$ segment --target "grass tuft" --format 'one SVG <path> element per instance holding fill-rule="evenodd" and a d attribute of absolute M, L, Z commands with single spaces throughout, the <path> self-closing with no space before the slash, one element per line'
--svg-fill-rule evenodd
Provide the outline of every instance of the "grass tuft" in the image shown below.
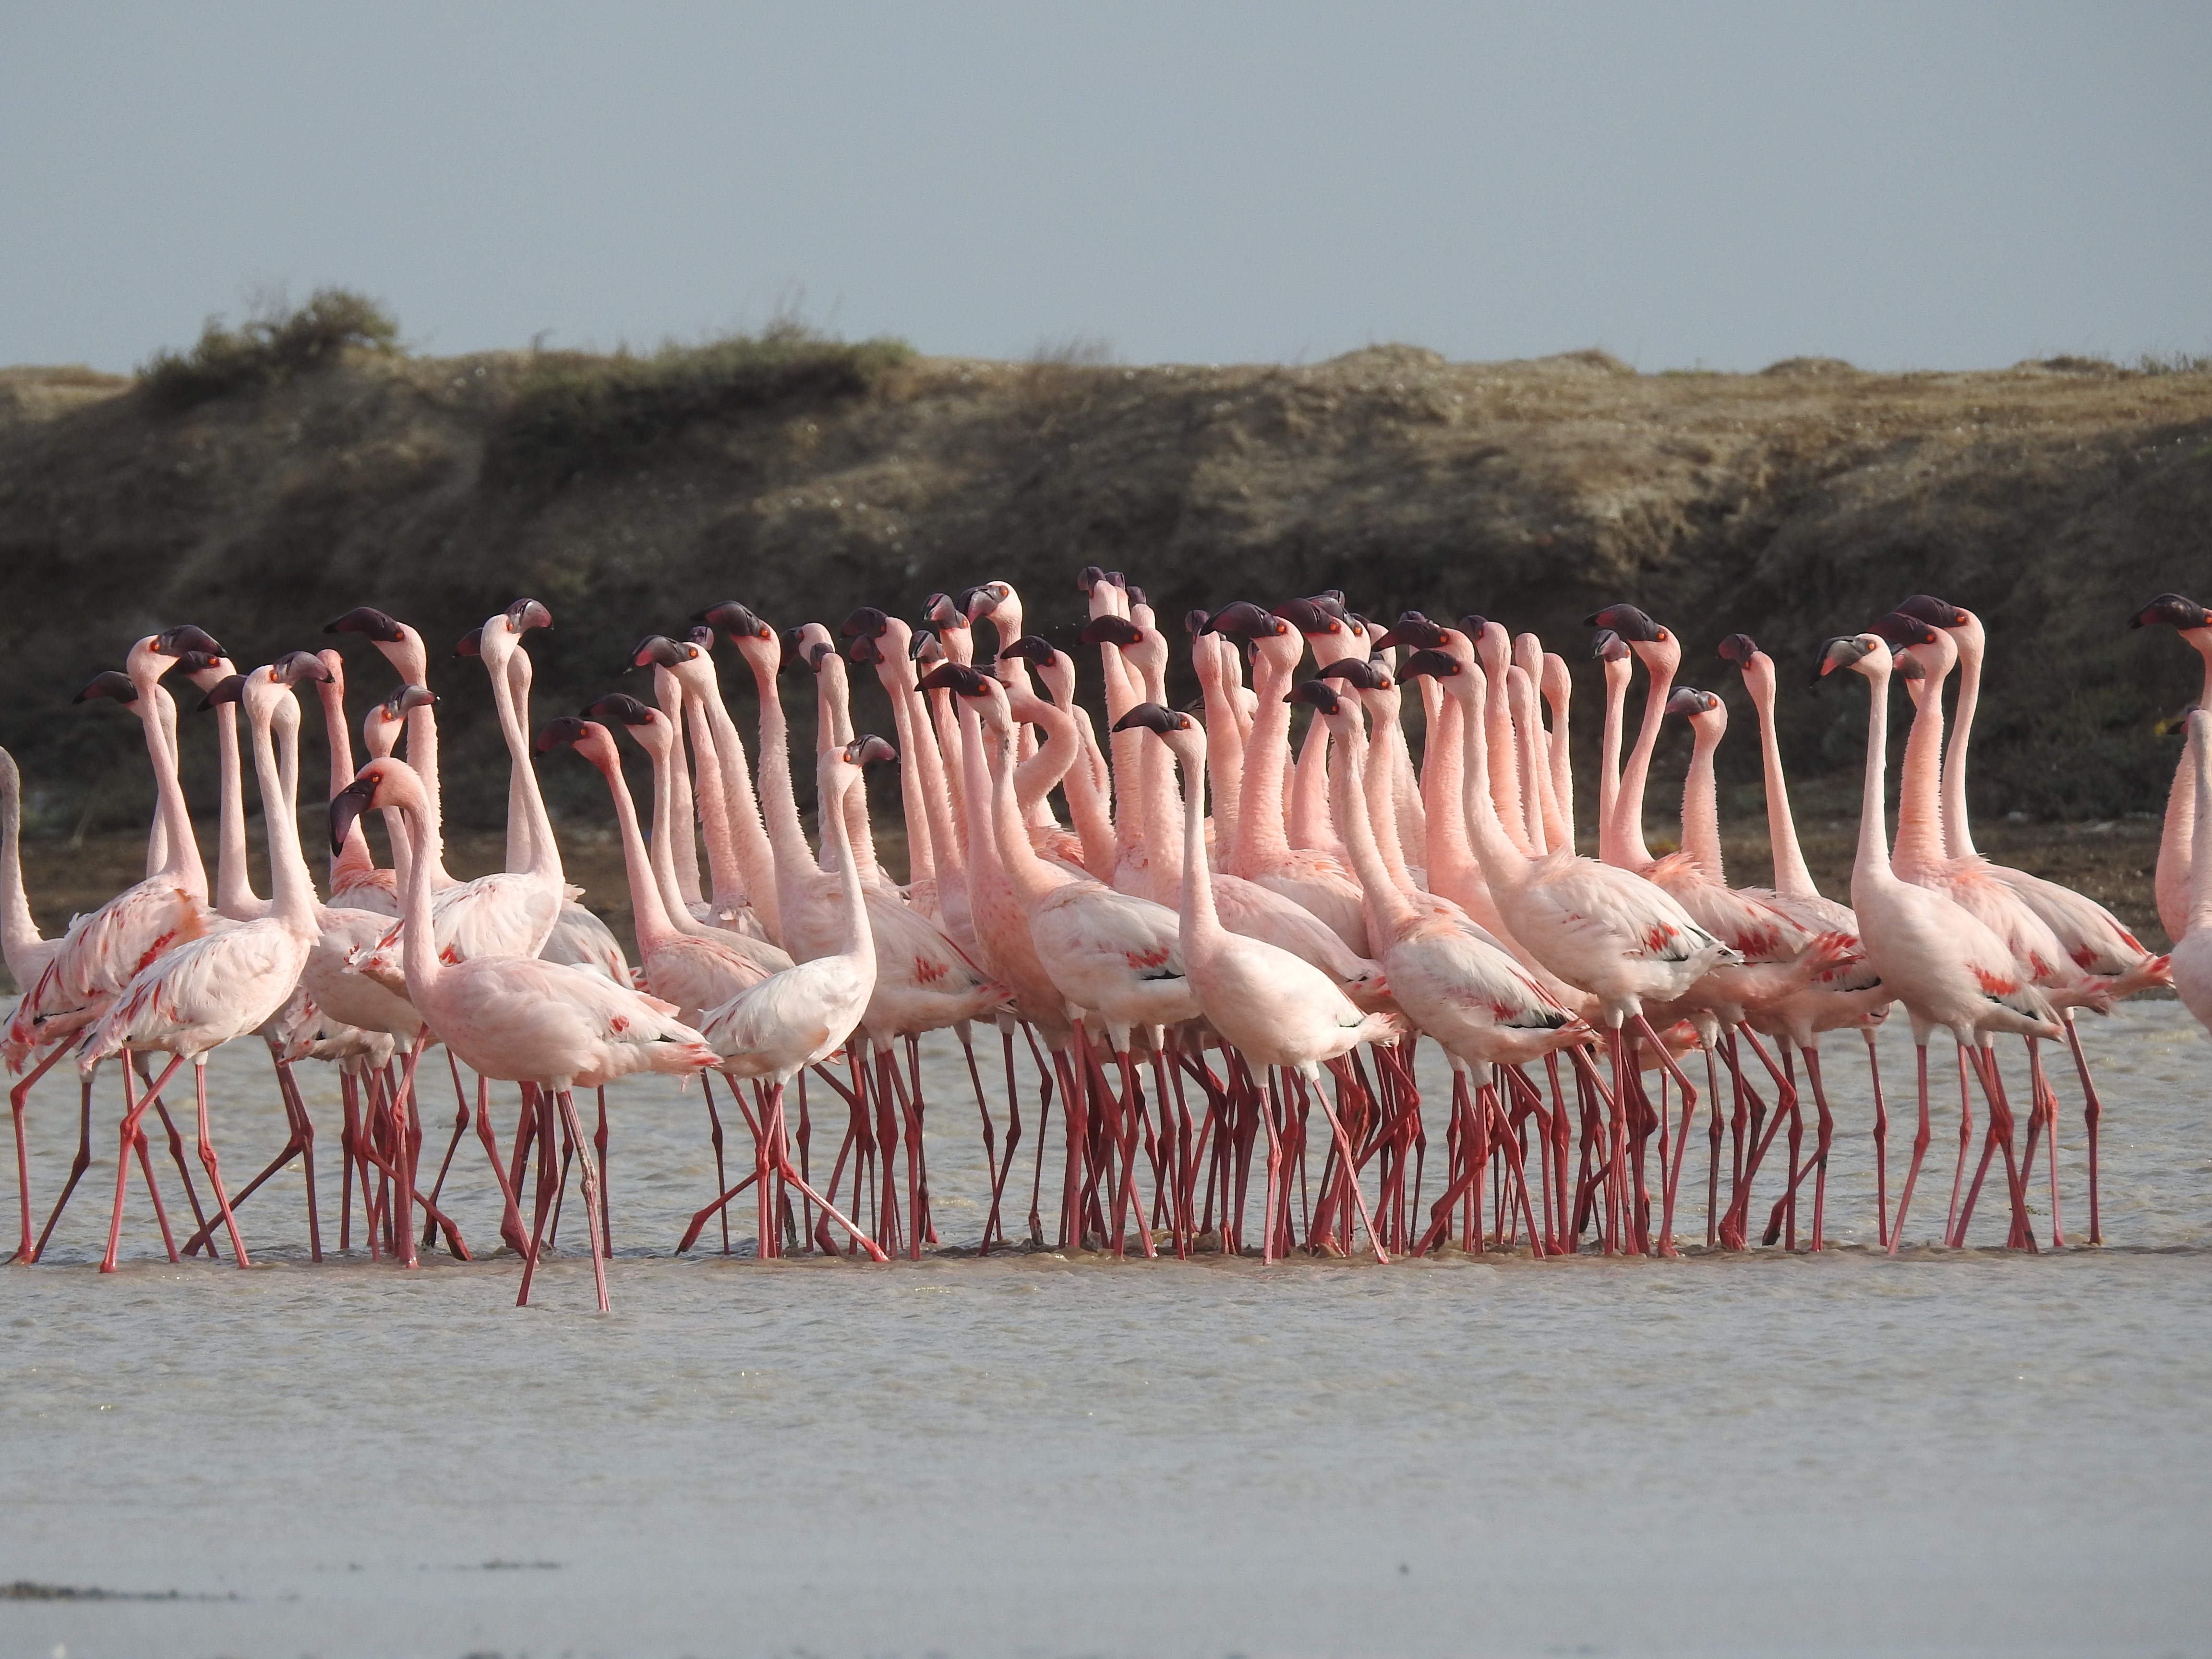
<path fill-rule="evenodd" d="M 878 390 L 890 374 L 915 356 L 906 341 L 887 337 L 849 343 L 796 320 L 784 318 L 754 334 L 735 335 L 696 346 L 665 345 L 653 355 L 602 357 L 577 353 L 539 354 L 500 425 L 497 444 L 511 459 L 577 465 L 648 447 L 698 421 L 731 418 L 787 404 L 864 397 Z"/>
<path fill-rule="evenodd" d="M 398 349 L 398 324 L 380 304 L 353 290 L 325 286 L 296 308 L 285 304 L 281 295 L 257 301 L 245 320 L 234 330 L 216 316 L 206 320 L 198 343 L 188 351 L 161 350 L 138 369 L 139 382 L 155 407 L 179 412 L 234 393 L 272 386 L 301 372 L 336 362 L 349 347 L 387 354 Z"/>

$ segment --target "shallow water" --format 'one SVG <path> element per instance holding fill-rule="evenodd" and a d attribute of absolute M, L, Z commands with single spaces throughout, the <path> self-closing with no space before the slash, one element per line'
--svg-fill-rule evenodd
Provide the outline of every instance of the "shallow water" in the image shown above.
<path fill-rule="evenodd" d="M 430 1257 L 414 1275 L 352 1257 L 308 1267 L 298 1175 L 283 1175 L 240 1213 L 257 1267 L 167 1263 L 135 1185 L 119 1274 L 94 1272 L 112 1191 L 112 1109 L 102 1104 L 94 1167 L 45 1264 L 0 1273 L 9 1412 L 0 1479 L 0 1578 L 186 1599 L 0 1601 L 0 1655 L 695 1654 L 2212 1653 L 2212 1178 L 2204 1131 L 2206 1039 L 2172 1002 L 2084 1023 L 2106 1097 L 2103 1251 L 1875 1253 L 1865 1069 L 1855 1039 L 1831 1037 L 1826 1062 L 1842 1133 L 1831 1183 L 1832 1251 L 1649 1261 L 1125 1262 L 1041 1253 L 891 1265 L 668 1254 L 714 1177 L 699 1094 L 643 1082 L 613 1093 L 614 1314 L 598 1318 L 580 1252 L 548 1264 L 531 1310 L 511 1308 L 519 1264 Z M 947 1243 L 973 1244 L 988 1201 L 971 1094 L 951 1046 L 929 1056 L 933 1188 Z M 264 1060 L 242 1050 L 211 1067 L 216 1136 L 234 1183 L 282 1140 Z M 31 1103 L 34 1192 L 50 1201 L 75 1140 L 75 1088 L 42 1084 Z M 1939 1056 L 1936 1147 L 1908 1237 L 1933 1237 L 1948 1198 L 1956 1085 Z M 495 1243 L 491 1183 L 471 1138 L 447 1190 L 472 1244 Z M 1909 1035 L 1883 1035 L 1896 1184 L 1911 1130 Z M 2065 1065 L 2067 1227 L 2084 1221 L 2078 1091 Z M 336 1093 L 318 1094 L 326 1244 L 336 1241 Z M 1678 1233 L 1702 1239 L 1702 1164 L 1692 1160 Z M 1976 1238 L 1997 1243 L 2004 1219 L 1985 1198 Z"/>

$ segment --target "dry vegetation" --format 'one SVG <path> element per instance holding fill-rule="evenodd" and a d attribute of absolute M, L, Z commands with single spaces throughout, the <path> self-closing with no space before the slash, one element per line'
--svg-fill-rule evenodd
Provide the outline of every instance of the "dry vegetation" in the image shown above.
<path fill-rule="evenodd" d="M 624 647 L 718 599 L 738 597 L 781 625 L 872 602 L 914 612 L 927 592 L 1000 576 L 1023 588 L 1041 632 L 1077 621 L 1073 573 L 1090 562 L 1129 572 L 1167 617 L 1194 606 L 1341 586 L 1368 612 L 1492 613 L 1578 658 L 1590 608 L 1632 598 L 1683 635 L 1686 679 L 1728 694 L 1743 727 L 1749 714 L 1713 643 L 1748 630 L 1793 673 L 1826 635 L 1857 626 L 1909 592 L 1936 592 L 1982 612 L 1994 645 L 1975 762 L 1978 811 L 2117 828 L 2040 836 L 2055 858 L 2109 848 L 2096 879 L 2125 886 L 2152 859 L 2142 814 L 2160 809 L 2177 746 L 2157 726 L 2195 690 L 2194 659 L 2169 636 L 2128 633 L 2130 609 L 2160 589 L 2212 589 L 2212 364 L 2058 359 L 1996 373 L 1879 374 L 1804 358 L 1755 374 L 1640 374 L 1595 350 L 1519 363 L 1457 364 L 1417 348 L 1384 345 L 1310 367 L 1117 366 L 1079 342 L 1018 363 L 915 357 L 896 342 L 839 343 L 783 322 L 757 336 L 636 355 L 515 352 L 439 360 L 405 355 L 382 313 L 323 297 L 315 328 L 268 313 L 129 381 L 70 370 L 0 370 L 0 731 L 25 766 L 36 830 L 66 836 L 143 821 L 147 788 L 136 725 L 111 707 L 70 708 L 76 687 L 153 625 L 190 618 L 252 659 L 309 643 L 327 616 L 368 601 L 453 637 L 521 592 L 545 599 L 560 626 L 533 642 L 541 708 L 566 709 L 616 684 Z M 1820 822 L 1854 811 L 1864 704 L 1856 688 L 1786 690 L 1784 742 Z M 481 825 L 504 810 L 503 767 L 476 665 L 436 669 L 452 731 L 449 811 Z M 1722 750 L 1734 820 L 1757 828 L 1756 752 L 1741 733 Z M 587 769 L 547 767 L 548 788 L 580 827 L 605 819 Z M 233 377 L 204 398 L 171 396 L 164 377 L 203 375 Z M 362 653 L 362 690 L 384 690 L 383 665 Z M 193 738 L 196 792 L 212 769 Z"/>

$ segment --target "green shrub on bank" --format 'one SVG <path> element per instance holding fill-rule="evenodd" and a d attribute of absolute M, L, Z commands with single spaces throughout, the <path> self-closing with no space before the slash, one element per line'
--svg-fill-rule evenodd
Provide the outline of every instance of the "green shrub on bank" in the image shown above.
<path fill-rule="evenodd" d="M 297 373 L 335 362 L 348 346 L 384 353 L 398 349 L 398 325 L 379 303 L 353 290 L 327 287 L 317 289 L 303 305 L 292 308 L 280 301 L 258 306 L 236 329 L 226 327 L 219 316 L 208 319 L 198 343 L 188 351 L 161 350 L 138 369 L 140 383 L 151 401 L 167 410 L 185 410 L 233 393 L 279 384 Z"/>
<path fill-rule="evenodd" d="M 650 356 L 592 356 L 567 353 L 542 355 L 526 375 L 501 425 L 499 444 L 510 458 L 576 464 L 649 446 L 702 419 L 726 419 L 781 405 L 866 396 L 915 355 L 910 344 L 891 337 L 846 343 L 794 320 L 781 320 L 752 335 L 737 335 L 697 346 L 667 345 Z"/>

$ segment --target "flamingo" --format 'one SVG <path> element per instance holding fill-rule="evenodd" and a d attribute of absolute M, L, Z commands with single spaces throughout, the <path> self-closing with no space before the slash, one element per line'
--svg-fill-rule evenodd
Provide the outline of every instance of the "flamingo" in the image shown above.
<path fill-rule="evenodd" d="M 1361 1042 L 1395 1041 L 1403 1031 L 1394 1015 L 1363 1012 L 1318 969 L 1277 946 L 1227 931 L 1212 905 L 1211 872 L 1203 852 L 1206 740 L 1190 716 L 1148 702 L 1128 710 L 1116 726 L 1154 732 L 1166 742 L 1182 769 L 1185 813 L 1182 881 L 1178 918 L 1182 958 L 1194 994 L 1210 1024 L 1254 1066 L 1288 1069 L 1320 1101 L 1340 1156 L 1347 1171 L 1357 1167 L 1351 1144 L 1322 1079 L 1322 1066 L 1338 1064 Z M 1278 1254 L 1276 1211 L 1281 1170 L 1281 1142 L 1274 1110 L 1261 1114 L 1268 1136 L 1267 1177 L 1262 1220 L 1262 1261 L 1273 1261 Z M 1351 1188 L 1377 1261 L 1388 1261 L 1357 1181 Z"/>
<path fill-rule="evenodd" d="M 769 976 L 706 1012 L 702 1034 L 718 1055 L 717 1068 L 731 1077 L 767 1081 L 769 1092 L 761 1105 L 764 1164 L 833 1218 L 878 1262 L 889 1260 L 886 1253 L 805 1181 L 792 1162 L 784 1128 L 783 1096 L 791 1079 L 809 1066 L 821 1064 L 852 1039 L 872 1001 L 876 957 L 873 934 L 857 864 L 847 834 L 841 796 L 857 787 L 867 763 L 896 758 L 896 751 L 880 738 L 869 734 L 822 754 L 816 768 L 823 836 L 832 845 L 847 929 L 843 947 Z M 742 1188 L 743 1182 L 696 1216 L 678 1249 L 689 1249 L 709 1215 L 721 1209 Z M 769 1209 L 764 1199 L 761 1234 L 763 1254 L 768 1254 L 771 1234 Z"/>
<path fill-rule="evenodd" d="M 1487 738 L 1474 712 L 1485 692 L 1483 668 L 1439 650 L 1423 650 L 1408 661 L 1408 670 L 1437 675 L 1449 692 L 1457 681 L 1468 765 L 1464 795 L 1470 834 L 1491 893 L 1509 929 L 1553 971 L 1597 1000 L 1597 1014 L 1610 1034 L 1613 1076 L 1607 1210 L 1644 1236 L 1641 1200 L 1628 1208 L 1625 1091 L 1632 1075 L 1623 1034 L 1632 1024 L 1681 1091 L 1685 1113 L 1693 1110 L 1697 1094 L 1646 1018 L 1645 1004 L 1674 1002 L 1711 970 L 1741 961 L 1736 951 L 1701 927 L 1663 890 L 1626 870 L 1560 848 L 1538 860 L 1521 852 L 1508 835 L 1492 791 Z M 1662 1224 L 1660 1249 L 1670 1254 L 1674 1247 Z"/>
<path fill-rule="evenodd" d="M 1893 867 L 1885 823 L 1887 693 L 1893 665 L 1889 645 L 1877 634 L 1869 633 L 1830 641 L 1820 656 L 1815 680 L 1844 669 L 1864 675 L 1872 688 L 1859 837 L 1851 887 L 1853 907 L 1869 961 L 1912 1021 L 1917 1061 L 1918 1119 L 1913 1155 L 1888 1236 L 1893 1255 L 1902 1241 L 1911 1198 L 1930 1137 L 1927 1063 L 1927 1039 L 1937 1029 L 1948 1030 L 1972 1061 L 1991 1110 L 1993 1135 L 2002 1132 L 2015 1216 L 2024 1212 L 2025 1199 L 2009 1138 L 2010 1117 L 1990 1041 L 1995 1032 L 2055 1039 L 2061 1035 L 2050 1000 L 2027 981 L 2006 942 L 1971 912 L 1942 891 L 1906 882 Z"/>
<path fill-rule="evenodd" d="M 397 807 L 403 815 L 410 856 L 402 927 L 403 964 L 410 1000 L 457 1057 L 481 1076 L 530 1085 L 552 1096 L 580 1166 L 599 1311 L 609 1310 L 596 1163 L 573 1101 L 574 1086 L 598 1087 L 635 1072 L 686 1078 L 714 1063 L 717 1055 L 696 1030 L 676 1020 L 674 1005 L 617 985 L 583 968 L 522 957 L 477 957 L 447 963 L 434 943 L 429 875 L 437 860 L 437 822 L 420 777 L 402 762 L 382 758 L 368 764 L 330 806 L 333 846 L 363 810 Z M 538 1236 L 533 1231 L 517 1305 L 526 1304 L 538 1254 Z M 540 1182 L 539 1225 L 548 1198 Z"/>
<path fill-rule="evenodd" d="M 1774 663 L 1747 634 L 1727 635 L 1717 649 L 1723 659 L 1738 664 L 1759 720 L 1773 887 L 1743 890 L 1812 932 L 1840 935 L 1859 955 L 1857 920 L 1849 908 L 1822 895 L 1810 876 L 1795 828 L 1774 715 L 1778 680 Z M 1862 961 L 1855 967 L 1829 970 L 1800 991 L 1749 1017 L 1754 1030 L 1785 1039 L 1803 1056 L 1819 1111 L 1826 1113 L 1825 1088 L 1816 1037 L 1827 1030 L 1857 1029 L 1864 1040 L 1873 1091 L 1879 1243 L 1887 1246 L 1887 1118 L 1875 1035 L 1892 1001 L 1875 972 Z M 1826 1166 L 1816 1165 L 1816 1239 L 1819 1231 L 1820 1184 Z M 1717 873 L 1721 870 L 1717 846 L 1710 848 Z"/>
<path fill-rule="evenodd" d="M 1327 854 L 1292 846 L 1285 824 L 1285 775 L 1288 759 L 1289 696 L 1304 643 L 1288 622 L 1244 601 L 1213 614 L 1207 629 L 1249 642 L 1253 653 L 1258 706 L 1243 752 L 1244 764 L 1234 844 L 1223 860 L 1224 869 L 1291 898 L 1334 931 L 1355 957 L 1368 957 L 1361 894 L 1349 868 Z"/>
<path fill-rule="evenodd" d="M 1419 908 L 1377 845 L 1363 777 L 1367 742 L 1353 703 L 1320 678 L 1301 684 L 1297 694 L 1325 720 L 1345 757 L 1332 781 L 1332 806 L 1365 895 L 1369 938 L 1376 943 L 1395 1003 L 1415 1028 L 1438 1041 L 1462 1085 L 1476 1076 L 1486 1116 L 1497 1111 L 1494 1089 L 1482 1068 L 1520 1065 L 1587 1040 L 1589 1029 L 1554 1001 L 1499 943 L 1462 915 L 1443 914 L 1433 904 Z M 1437 1209 L 1448 1218 L 1471 1181 L 1479 1181 L 1487 1158 L 1478 1155 Z M 1544 1251 L 1532 1212 L 1528 1220 L 1535 1254 Z M 1508 1161 L 1517 1163 L 1518 1149 L 1509 1143 Z"/>
<path fill-rule="evenodd" d="M 2212 715 L 2202 708 L 2192 708 L 2186 715 L 2186 733 L 2190 753 L 2186 766 L 2192 790 L 2194 812 L 2190 864 L 2190 908 L 2182 935 L 2176 940 L 2171 954 L 2173 984 L 2181 1000 L 2200 1024 L 2212 1031 Z"/>
<path fill-rule="evenodd" d="M 1944 850 L 1954 865 L 1984 871 L 2049 930 L 2065 957 L 2116 1000 L 2172 983 L 2166 958 L 2144 947 L 2107 908 L 2069 887 L 1982 858 L 1973 844 L 1966 787 L 1967 750 L 1978 693 L 1984 638 L 1981 622 L 1971 611 L 1925 594 L 1910 597 L 1898 611 L 1945 631 L 1958 645 L 1961 675 L 1954 734 L 1944 763 L 1942 777 Z M 2083 1092 L 2087 1154 L 2090 1243 L 2101 1243 L 2099 1143 L 2102 1107 L 2078 1033 L 2075 998 L 2054 996 Z M 2056 1150 L 2055 1099 L 2046 1103 Z M 2054 1194 L 2054 1233 L 2057 1227 Z"/>
<path fill-rule="evenodd" d="M 2155 905 L 2169 939 L 2178 941 L 2187 931 L 2191 920 L 2192 853 L 2196 798 L 2193 753 L 2185 744 L 2171 787 L 2154 879 Z M 2212 708 L 2212 611 L 2179 593 L 2166 592 L 2154 597 L 2130 617 L 2129 628 L 2170 626 L 2204 659 L 2204 685 L 2195 706 Z"/>
<path fill-rule="evenodd" d="M 128 1066 L 115 1200 L 102 1272 L 116 1268 L 130 1159 L 142 1116 L 179 1066 L 189 1059 L 194 1066 L 198 1152 L 239 1267 L 251 1265 L 222 1180 L 210 1128 L 205 1072 L 206 1055 L 218 1047 L 264 1027 L 289 1000 L 319 933 L 319 907 L 299 841 L 294 809 L 268 746 L 258 743 L 256 758 L 263 799 L 274 899 L 269 914 L 176 946 L 131 978 L 78 1047 L 79 1073 L 89 1082 L 104 1059 L 120 1052 L 167 1051 L 173 1058 L 143 1097 L 132 1100 Z M 297 713 L 289 683 L 277 679 L 271 692 Z M 172 823 L 171 838 L 189 834 L 189 824 Z"/>
<path fill-rule="evenodd" d="M 71 923 L 37 977 L 19 998 L 8 1027 L 4 1048 L 10 1070 L 19 1070 L 41 1048 L 46 1056 L 11 1088 L 10 1103 L 20 1148 L 28 1089 L 61 1057 L 69 1041 L 94 1024 L 137 972 L 177 945 L 204 936 L 222 921 L 210 905 L 208 882 L 194 838 L 169 732 L 174 706 L 158 681 L 190 651 L 221 652 L 212 639 L 196 627 L 184 625 L 137 641 L 127 657 L 128 672 L 99 674 L 76 699 L 112 698 L 132 705 L 142 723 L 156 784 L 156 836 L 149 837 L 149 876 Z M 18 1249 L 19 1260 L 36 1261 L 90 1161 L 91 1082 L 81 1079 L 80 1142 L 67 1182 L 36 1243 Z M 181 1140 L 170 1125 L 172 1151 L 183 1174 Z M 28 1201 L 27 1173 L 19 1169 L 27 1219 Z M 158 1190 L 151 1194 L 159 1214 Z"/>

